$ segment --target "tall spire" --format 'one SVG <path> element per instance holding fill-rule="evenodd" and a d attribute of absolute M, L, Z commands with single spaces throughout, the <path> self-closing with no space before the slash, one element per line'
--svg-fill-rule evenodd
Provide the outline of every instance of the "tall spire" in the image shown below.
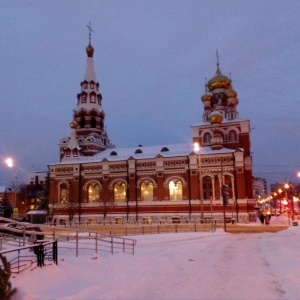
<path fill-rule="evenodd" d="M 219 67 L 219 58 L 218 49 L 216 49 L 217 64 L 217 68 L 215 76 L 216 75 L 217 76 L 222 75 L 221 71 Z"/>

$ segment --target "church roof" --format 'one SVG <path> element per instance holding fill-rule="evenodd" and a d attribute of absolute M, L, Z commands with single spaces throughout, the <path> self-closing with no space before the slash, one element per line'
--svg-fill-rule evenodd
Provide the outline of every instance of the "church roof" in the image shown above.
<path fill-rule="evenodd" d="M 107 149 L 93 156 L 88 156 L 70 160 L 63 160 L 58 164 L 68 164 L 89 163 L 93 163 L 100 162 L 104 160 L 111 161 L 117 161 L 126 160 L 130 158 L 137 159 L 153 159 L 159 155 L 162 157 L 167 158 L 187 156 L 193 153 L 197 155 L 221 154 L 232 153 L 236 151 L 236 150 L 225 148 L 218 150 L 212 150 L 210 146 L 204 147 L 200 147 L 198 151 L 194 150 L 193 144 L 189 143 L 183 144 L 170 144 L 154 146 L 146 146 L 126 148 L 115 148 Z"/>

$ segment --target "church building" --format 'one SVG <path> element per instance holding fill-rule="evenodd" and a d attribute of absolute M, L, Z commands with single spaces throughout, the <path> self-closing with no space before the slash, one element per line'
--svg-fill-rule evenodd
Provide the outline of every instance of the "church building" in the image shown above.
<path fill-rule="evenodd" d="M 102 107 L 102 98 L 94 67 L 94 49 L 91 44 L 91 36 L 89 36 L 89 44 L 86 49 L 87 59 L 86 71 L 78 94 L 70 125 L 70 137 L 62 138 L 60 142 L 60 162 L 48 166 L 50 175 L 49 204 L 56 219 L 67 219 L 72 209 L 74 214 L 73 222 L 87 222 L 92 219 L 98 222 L 106 221 L 135 222 L 165 222 L 175 220 L 179 222 L 199 222 L 211 217 L 222 220 L 224 211 L 226 217 L 237 222 L 247 223 L 255 220 L 252 178 L 252 161 L 250 149 L 250 124 L 249 120 L 239 118 L 237 92 L 233 89 L 232 80 L 221 72 L 218 58 L 215 75 L 206 84 L 200 103 L 203 107 L 202 121 L 192 126 L 190 143 L 124 148 L 117 148 L 109 138 L 105 126 L 105 114 Z M 223 207 L 223 199 L 228 197 L 228 204 Z"/>

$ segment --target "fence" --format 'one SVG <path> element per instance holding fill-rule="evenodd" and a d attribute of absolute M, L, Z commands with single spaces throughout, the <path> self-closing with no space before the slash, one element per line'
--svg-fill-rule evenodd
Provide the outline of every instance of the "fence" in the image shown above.
<path fill-rule="evenodd" d="M 36 267 L 42 267 L 45 265 L 45 261 L 52 261 L 57 265 L 57 241 L 50 241 L 46 242 L 38 242 L 34 245 L 24 246 L 0 251 L 0 255 L 5 255 L 7 258 L 7 260 L 10 264 L 12 273 L 19 273 L 24 270 L 30 268 L 34 269 Z"/>
<path fill-rule="evenodd" d="M 45 232 L 46 237 L 50 235 L 53 240 L 57 240 L 59 243 L 59 248 L 65 248 L 74 249 L 77 257 L 79 256 L 79 251 L 86 250 L 90 250 L 96 253 L 102 251 L 109 252 L 112 254 L 119 252 L 134 254 L 136 242 L 136 240 L 122 237 L 102 234 L 98 232 L 94 231 L 90 231 L 77 229 L 77 230 L 70 228 L 52 227 L 51 231 Z"/>

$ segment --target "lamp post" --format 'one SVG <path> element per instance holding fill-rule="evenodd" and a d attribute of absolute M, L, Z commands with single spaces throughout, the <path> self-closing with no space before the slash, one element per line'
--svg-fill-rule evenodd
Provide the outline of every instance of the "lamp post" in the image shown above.
<path fill-rule="evenodd" d="M 15 207 L 17 202 L 17 193 L 18 177 L 18 169 L 15 165 L 14 160 L 11 158 L 7 158 L 5 161 L 7 165 L 9 168 L 13 168 L 14 166 L 15 170 L 15 177 L 14 196 L 13 207 Z"/>
<path fill-rule="evenodd" d="M 280 216 L 282 212 L 282 201 L 283 200 L 279 199 L 280 203 Z M 278 190 L 279 195 L 281 195 L 282 191 L 283 190 L 279 189 Z"/>
<path fill-rule="evenodd" d="M 285 189 L 286 199 L 288 202 L 288 194 L 287 192 L 290 188 L 291 194 L 290 192 L 291 196 L 291 212 L 292 222 L 294 219 L 294 210 L 293 195 L 292 185 L 288 183 L 285 183 L 284 187 Z"/>

